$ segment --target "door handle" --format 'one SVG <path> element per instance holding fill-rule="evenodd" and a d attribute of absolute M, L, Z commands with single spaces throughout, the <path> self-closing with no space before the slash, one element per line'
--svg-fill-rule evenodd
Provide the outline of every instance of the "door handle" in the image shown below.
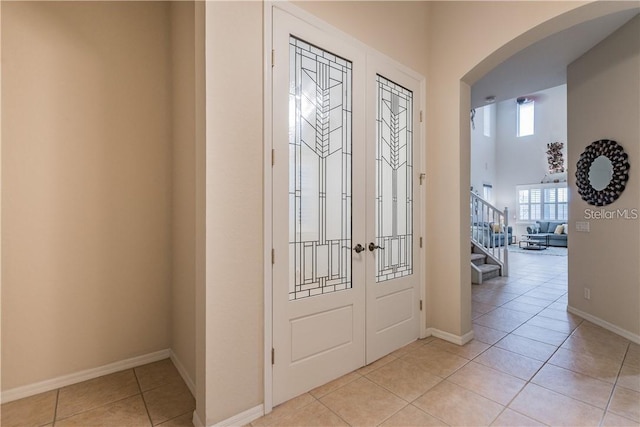
<path fill-rule="evenodd" d="M 384 251 L 384 247 L 382 247 L 373 243 L 374 242 L 370 242 L 368 246 L 368 249 L 373 252 L 376 249 L 383 249 Z"/>
<path fill-rule="evenodd" d="M 354 250 L 356 253 L 360 253 L 366 249 L 362 246 L 362 245 L 358 243 L 354 248 Z"/>

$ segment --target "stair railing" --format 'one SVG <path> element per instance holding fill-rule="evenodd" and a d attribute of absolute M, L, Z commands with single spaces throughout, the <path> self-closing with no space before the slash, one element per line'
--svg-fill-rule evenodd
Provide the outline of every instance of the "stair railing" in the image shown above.
<path fill-rule="evenodd" d="M 471 223 L 471 242 L 501 267 L 501 276 L 508 276 L 508 246 L 512 237 L 508 232 L 509 228 L 508 222 L 509 214 L 507 206 L 502 211 L 495 207 L 475 193 L 470 192 Z"/>

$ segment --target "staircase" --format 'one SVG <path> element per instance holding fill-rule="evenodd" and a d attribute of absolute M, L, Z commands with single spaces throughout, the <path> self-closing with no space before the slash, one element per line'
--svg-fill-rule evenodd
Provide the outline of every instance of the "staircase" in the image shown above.
<path fill-rule="evenodd" d="M 473 253 L 474 248 L 472 245 L 471 262 L 471 269 L 472 283 L 481 284 L 485 281 L 500 276 L 502 268 L 500 264 L 488 262 L 488 256 L 482 253 Z M 490 258 L 489 261 L 493 261 Z"/>
<path fill-rule="evenodd" d="M 508 246 L 509 242 L 508 227 L 508 208 L 501 211 L 474 193 L 471 193 L 470 201 L 471 205 L 471 276 L 473 284 L 481 284 L 485 281 L 500 276 L 508 276 Z"/>

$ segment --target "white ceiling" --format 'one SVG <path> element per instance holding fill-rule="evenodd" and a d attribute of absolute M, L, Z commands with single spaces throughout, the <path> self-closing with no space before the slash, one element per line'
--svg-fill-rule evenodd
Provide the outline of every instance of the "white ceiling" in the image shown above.
<path fill-rule="evenodd" d="M 495 96 L 495 102 L 506 100 L 530 94 L 566 83 L 566 72 L 567 66 L 631 19 L 640 12 L 640 7 L 609 15 L 580 24 L 550 36 L 528 47 L 514 55 L 495 68 L 472 86 L 471 91 L 471 108 L 477 108 L 486 105 L 485 97 Z"/>

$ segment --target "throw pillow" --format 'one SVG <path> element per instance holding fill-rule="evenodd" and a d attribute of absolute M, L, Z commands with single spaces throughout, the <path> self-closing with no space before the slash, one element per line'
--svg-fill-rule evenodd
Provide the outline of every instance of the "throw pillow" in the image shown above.
<path fill-rule="evenodd" d="M 499 233 L 501 232 L 501 228 L 500 224 L 495 223 L 491 224 L 492 233 Z"/>
<path fill-rule="evenodd" d="M 563 233 L 566 235 L 568 235 L 568 228 L 569 230 L 568 224 L 563 224 Z"/>
<path fill-rule="evenodd" d="M 563 234 L 564 228 L 564 226 L 562 225 L 558 225 L 555 229 L 554 234 Z"/>

